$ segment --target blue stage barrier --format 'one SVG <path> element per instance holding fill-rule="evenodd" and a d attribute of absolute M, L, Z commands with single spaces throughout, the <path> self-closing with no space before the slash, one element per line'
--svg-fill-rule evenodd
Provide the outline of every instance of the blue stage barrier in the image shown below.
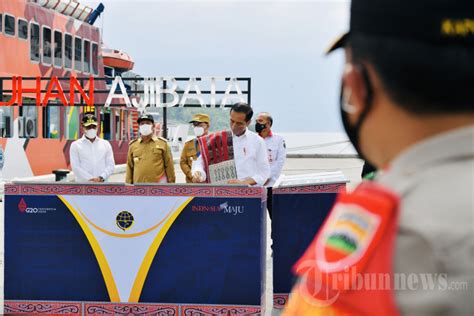
<path fill-rule="evenodd" d="M 71 315 L 118 314 L 128 311 L 142 315 L 166 313 L 166 315 L 192 315 L 196 313 L 206 315 L 259 315 L 263 312 L 264 298 L 266 230 L 265 223 L 265 189 L 258 187 L 188 185 L 106 185 L 17 183 L 5 185 L 5 312 L 19 314 L 53 314 L 66 313 Z"/>
<path fill-rule="evenodd" d="M 342 181 L 338 183 L 290 186 L 273 189 L 273 212 L 272 216 L 273 260 L 273 304 L 275 308 L 283 308 L 288 299 L 288 296 L 296 280 L 291 268 L 303 254 L 313 239 L 332 207 L 338 192 L 345 189 L 346 185 L 346 181 Z"/>

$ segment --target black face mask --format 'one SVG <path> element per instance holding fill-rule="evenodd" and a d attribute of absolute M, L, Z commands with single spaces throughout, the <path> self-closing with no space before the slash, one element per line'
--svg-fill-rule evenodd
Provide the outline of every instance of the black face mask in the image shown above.
<path fill-rule="evenodd" d="M 364 109 L 360 115 L 355 125 L 351 125 L 349 121 L 349 116 L 347 112 L 343 108 L 344 97 L 343 95 L 344 87 L 341 83 L 340 102 L 340 107 L 342 122 L 345 130 L 352 144 L 362 160 L 368 161 L 364 156 L 360 148 L 360 130 L 363 123 L 365 119 L 371 108 L 372 102 L 372 88 L 366 69 L 362 67 L 361 70 L 362 76 L 367 90 L 367 94 L 366 103 Z"/>
<path fill-rule="evenodd" d="M 266 127 L 266 126 L 267 125 L 263 124 L 256 122 L 255 126 L 255 130 L 257 133 L 261 133 Z"/>

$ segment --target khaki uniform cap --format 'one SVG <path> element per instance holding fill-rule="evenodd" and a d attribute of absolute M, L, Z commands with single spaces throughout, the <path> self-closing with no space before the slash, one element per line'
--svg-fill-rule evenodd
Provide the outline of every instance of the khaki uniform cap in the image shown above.
<path fill-rule="evenodd" d="M 193 116 L 190 122 L 189 123 L 197 122 L 201 122 L 205 123 L 210 124 L 210 119 L 209 115 L 200 113 L 194 115 Z"/>
<path fill-rule="evenodd" d="M 91 115 L 85 115 L 82 120 L 82 124 L 85 128 L 86 127 L 93 125 L 97 126 L 98 125 L 97 118 L 95 116 Z"/>

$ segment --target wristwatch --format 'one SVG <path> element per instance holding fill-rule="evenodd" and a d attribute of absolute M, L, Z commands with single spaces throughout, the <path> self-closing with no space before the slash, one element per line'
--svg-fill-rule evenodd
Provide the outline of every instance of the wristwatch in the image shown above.
<path fill-rule="evenodd" d="M 101 176 L 97 177 L 102 181 L 100 182 L 104 182 L 106 180 Z"/>

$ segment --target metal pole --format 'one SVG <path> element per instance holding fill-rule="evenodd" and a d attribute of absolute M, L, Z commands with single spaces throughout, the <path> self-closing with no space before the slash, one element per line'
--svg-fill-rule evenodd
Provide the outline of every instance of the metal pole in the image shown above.
<path fill-rule="evenodd" d="M 247 85 L 248 83 L 248 104 L 251 105 L 251 78 L 248 78 Z"/>
<path fill-rule="evenodd" d="M 167 139 L 168 138 L 167 123 L 167 108 L 165 105 L 163 108 L 163 137 Z M 167 81 L 165 80 L 163 80 L 163 91 L 166 91 L 167 87 Z M 166 104 L 167 100 L 167 94 L 165 93 L 163 93 L 163 103 Z"/>

